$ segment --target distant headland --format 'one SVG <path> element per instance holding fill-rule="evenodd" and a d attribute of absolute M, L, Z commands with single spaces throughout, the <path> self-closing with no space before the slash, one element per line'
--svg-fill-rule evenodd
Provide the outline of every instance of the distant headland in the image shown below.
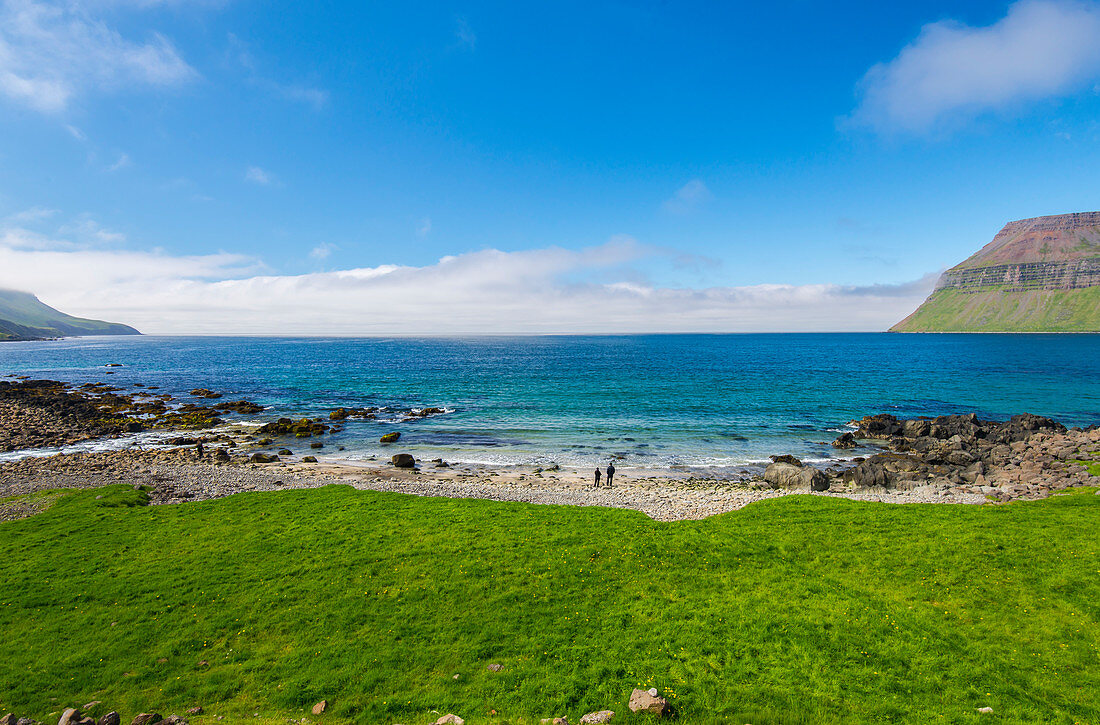
<path fill-rule="evenodd" d="M 985 247 L 941 276 L 934 291 L 915 312 L 890 329 L 895 332 L 1100 332 L 1100 212 L 1086 212 L 1025 219 L 1008 223 Z"/>
<path fill-rule="evenodd" d="M 113 335 L 140 335 L 139 331 L 127 325 L 96 320 L 79 318 L 63 313 L 43 303 L 34 295 L 24 292 L 0 289 L 0 341 L 36 340 L 68 336 Z"/>

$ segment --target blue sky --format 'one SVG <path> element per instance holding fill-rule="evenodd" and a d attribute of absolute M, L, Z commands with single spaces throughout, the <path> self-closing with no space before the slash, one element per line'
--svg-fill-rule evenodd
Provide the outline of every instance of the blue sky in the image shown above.
<path fill-rule="evenodd" d="M 938 272 L 970 255 L 1010 219 L 1100 208 L 1100 4 L 1059 0 L 953 3 L 551 3 L 314 3 L 158 0 L 0 0 L 0 285 L 26 288 L 71 311 L 120 318 L 154 332 L 268 332 L 277 313 L 284 331 L 325 333 L 809 329 L 883 329 L 921 300 Z"/>

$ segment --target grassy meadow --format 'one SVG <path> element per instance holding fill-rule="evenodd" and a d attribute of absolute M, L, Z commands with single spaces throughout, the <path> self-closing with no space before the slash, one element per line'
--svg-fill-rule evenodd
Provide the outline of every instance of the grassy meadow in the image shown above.
<path fill-rule="evenodd" d="M 991 332 L 1100 332 L 1100 286 L 1069 290 L 1036 290 L 1012 291 L 1005 289 L 991 289 L 975 292 L 966 292 L 956 289 L 942 289 L 936 291 L 908 318 L 891 329 L 904 332 L 961 332 L 966 331 Z"/>
<path fill-rule="evenodd" d="M 985 506 L 885 505 L 803 495 L 768 501 L 704 521 L 657 523 L 635 511 L 412 497 L 333 486 L 312 490 L 243 494 L 220 500 L 159 507 L 145 506 L 145 494 L 124 485 L 63 496 L 41 515 L 0 525 L 0 709 L 52 723 L 61 709 L 98 699 L 128 720 L 141 710 L 180 714 L 198 704 L 206 711 L 191 722 L 233 722 L 428 723 L 451 711 L 472 723 L 537 723 L 539 718 L 615 709 L 617 722 L 650 722 L 625 707 L 632 687 L 657 687 L 675 705 L 678 722 L 789 723 L 1093 723 L 1100 722 L 1100 497 L 1086 489 L 1038 502 Z M 316 718 L 309 708 L 323 698 L 331 706 Z"/>

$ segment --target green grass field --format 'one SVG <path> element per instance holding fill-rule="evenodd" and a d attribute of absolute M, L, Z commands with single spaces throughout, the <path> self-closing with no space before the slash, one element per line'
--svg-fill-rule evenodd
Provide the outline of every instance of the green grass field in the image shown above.
<path fill-rule="evenodd" d="M 935 291 L 910 317 L 894 326 L 891 330 L 902 332 L 1100 332 L 1100 286 L 1070 290 L 1043 290 L 1009 291 L 997 289 L 973 293 L 966 293 L 956 289 L 943 289 Z"/>
<path fill-rule="evenodd" d="M 625 706 L 632 687 L 659 687 L 675 705 L 680 723 L 902 722 L 1100 723 L 1100 497 L 1088 489 L 1038 502 L 983 506 L 887 505 L 805 496 L 772 500 L 702 522 L 658 523 L 632 511 L 425 498 L 353 490 L 347 487 L 251 494 L 176 506 L 144 507 L 144 493 L 116 486 L 65 496 L 38 516 L 0 525 L 0 710 L 46 719 L 64 707 L 99 699 L 129 720 L 138 711 L 176 712 L 201 704 L 207 713 L 191 722 L 301 720 L 416 725 L 453 711 L 472 723 L 529 723 L 606 708 L 619 712 L 615 722 L 636 722 Z M 308 709 L 322 698 L 331 702 L 328 713 L 314 718 Z"/>

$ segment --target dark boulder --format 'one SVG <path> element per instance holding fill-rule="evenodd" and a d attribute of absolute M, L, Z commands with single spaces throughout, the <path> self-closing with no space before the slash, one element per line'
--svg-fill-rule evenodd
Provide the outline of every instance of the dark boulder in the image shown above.
<path fill-rule="evenodd" d="M 392 465 L 398 468 L 415 468 L 415 458 L 410 454 L 403 453 L 399 454 L 395 454 L 391 459 Z"/>
<path fill-rule="evenodd" d="M 839 449 L 849 449 L 856 448 L 858 444 L 854 436 L 851 432 L 845 432 L 838 437 L 832 444 L 833 447 Z"/>
<path fill-rule="evenodd" d="M 994 442 L 1008 444 L 1019 441 L 1025 441 L 1037 432 L 1061 433 L 1067 430 L 1065 426 L 1049 418 L 1028 413 L 1024 413 L 1013 417 L 1008 421 L 997 426 L 989 437 Z"/>
<path fill-rule="evenodd" d="M 916 438 L 930 436 L 931 425 L 928 419 L 921 419 L 905 420 L 902 425 L 901 435 L 907 438 Z"/>
<path fill-rule="evenodd" d="M 263 464 L 277 462 L 280 460 L 279 456 L 274 454 L 268 454 L 259 452 L 253 454 L 250 459 L 250 462 Z"/>
<path fill-rule="evenodd" d="M 385 444 L 397 442 L 401 436 L 401 432 L 391 432 L 385 434 L 380 438 L 380 442 Z"/>
<path fill-rule="evenodd" d="M 773 455 L 769 458 L 775 463 L 783 463 L 792 465 L 800 468 L 803 465 L 801 461 L 792 455 L 786 454 L 781 455 Z"/>
<path fill-rule="evenodd" d="M 860 438 L 866 438 L 887 439 L 902 432 L 902 427 L 897 418 L 889 414 L 878 414 L 865 417 L 852 423 L 857 426 L 856 436 Z"/>
<path fill-rule="evenodd" d="M 317 458 L 313 456 L 307 455 L 302 458 L 300 462 L 307 463 L 317 463 Z"/>

